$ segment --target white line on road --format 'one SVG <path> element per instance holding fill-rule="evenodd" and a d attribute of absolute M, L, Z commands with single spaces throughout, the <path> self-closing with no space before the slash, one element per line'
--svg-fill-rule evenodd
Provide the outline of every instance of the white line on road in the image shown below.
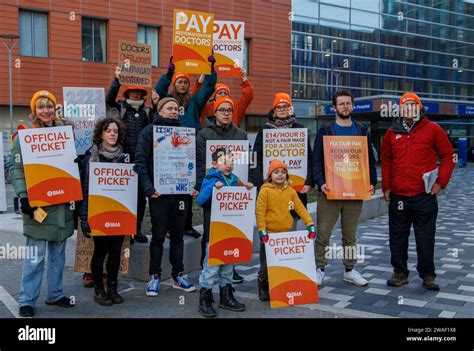
<path fill-rule="evenodd" d="M 15 317 L 16 318 L 21 318 L 18 313 L 18 305 L 14 298 L 2 287 L 4 286 L 0 286 L 0 301 L 4 301 L 3 302 L 8 309 Z"/>

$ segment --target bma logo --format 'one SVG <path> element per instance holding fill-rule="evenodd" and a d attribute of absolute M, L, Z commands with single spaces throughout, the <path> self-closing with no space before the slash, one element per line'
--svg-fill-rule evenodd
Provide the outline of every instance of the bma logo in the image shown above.
<path fill-rule="evenodd" d="M 304 295 L 300 292 L 302 291 L 298 291 L 296 292 L 288 292 L 286 296 L 287 296 L 288 300 L 288 304 L 290 305 L 294 305 L 294 298 L 296 297 L 300 297 Z"/>
<path fill-rule="evenodd" d="M 121 227 L 121 224 L 118 222 L 106 222 L 105 225 L 106 228 L 110 228 Z"/>
<path fill-rule="evenodd" d="M 55 196 L 62 195 L 64 194 L 64 190 L 62 189 L 58 190 L 54 190 L 50 191 L 47 192 L 47 196 L 50 197 Z"/>
<path fill-rule="evenodd" d="M 240 253 L 238 248 L 236 248 L 232 250 L 225 250 L 224 252 L 224 256 L 233 256 L 237 258 L 240 257 Z"/>
<path fill-rule="evenodd" d="M 176 185 L 176 191 L 184 192 L 188 191 L 188 184 L 184 183 L 179 183 L 177 184 Z"/>
<path fill-rule="evenodd" d="M 345 191 L 342 195 L 344 196 L 342 197 L 355 197 L 355 193 L 347 193 Z"/>

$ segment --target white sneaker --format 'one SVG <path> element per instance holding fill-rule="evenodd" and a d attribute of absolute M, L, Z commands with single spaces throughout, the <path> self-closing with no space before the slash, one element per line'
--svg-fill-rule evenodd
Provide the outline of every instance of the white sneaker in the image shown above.
<path fill-rule="evenodd" d="M 364 286 L 368 285 L 368 281 L 364 278 L 362 276 L 359 272 L 353 269 L 353 270 L 344 273 L 343 280 L 347 282 L 351 283 L 358 286 Z"/>
<path fill-rule="evenodd" d="M 318 286 L 321 286 L 323 282 L 325 274 L 326 273 L 319 268 L 317 268 L 316 273 L 316 282 Z"/>

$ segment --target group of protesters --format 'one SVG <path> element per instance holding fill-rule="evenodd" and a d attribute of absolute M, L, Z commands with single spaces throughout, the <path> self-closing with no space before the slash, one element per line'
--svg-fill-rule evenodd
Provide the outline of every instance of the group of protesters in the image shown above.
<path fill-rule="evenodd" d="M 235 311 L 245 311 L 245 305 L 235 299 L 233 285 L 244 281 L 232 265 L 208 266 L 212 189 L 227 186 L 244 186 L 248 189 L 257 187 L 256 220 L 260 241 L 260 269 L 258 273 L 258 296 L 263 302 L 270 299 L 265 245 L 273 233 L 291 231 L 298 220 L 303 221 L 310 239 L 314 240 L 317 284 L 322 286 L 328 261 L 327 253 L 333 228 L 340 216 L 344 253 L 357 246 L 357 231 L 363 200 L 328 200 L 330 190 L 326 182 L 323 137 L 329 135 L 367 137 L 368 145 L 372 145 L 369 127 L 353 120 L 354 97 L 348 90 L 339 90 L 331 97 L 336 119 L 319 127 L 313 144 L 308 140 L 306 180 L 297 192 L 290 184 L 288 166 L 282 160 L 272 159 L 264 173 L 263 154 L 265 129 L 305 128 L 296 118 L 291 97 L 283 91 L 275 94 L 263 127 L 258 131 L 252 151 L 256 156 L 254 164 L 249 169 L 249 181 L 245 183 L 234 171 L 234 155 L 225 148 L 219 148 L 212 153 L 212 168 L 206 173 L 206 141 L 248 140 L 247 133 L 239 126 L 255 94 L 245 70 L 241 70 L 241 95 L 238 101 L 233 100 L 229 86 L 217 82 L 214 56 L 209 56 L 211 74 L 200 76 L 192 90 L 190 74 L 175 71 L 172 59 L 152 92 L 151 105 L 146 105 L 147 90 L 138 86 L 125 86 L 122 100 L 116 100 L 120 89 L 120 67 L 116 68 L 115 77 L 106 96 L 106 106 L 119 112 L 112 116 L 97 121 L 93 135 L 93 144 L 83 157 L 76 159 L 80 172 L 84 199 L 73 209 L 68 203 L 44 207 L 48 215 L 41 224 L 33 218 L 36 208 L 29 203 L 18 135 L 14 140 L 12 151 L 14 162 L 12 176 L 14 189 L 20 200 L 26 246 L 37 248 L 39 257 L 36 261 L 25 259 L 19 297 L 19 314 L 24 317 L 33 317 L 40 292 L 47 247 L 48 252 L 46 304 L 69 308 L 75 303 L 62 292 L 66 241 L 78 228 L 90 239 L 91 229 L 88 220 L 88 183 L 90 162 L 133 163 L 138 177 L 136 234 L 132 239 L 138 243 L 148 243 L 142 223 L 148 202 L 151 222 L 149 277 L 145 292 L 148 297 L 159 295 L 165 238 L 169 237 L 169 257 L 173 287 L 188 292 L 197 290 L 184 273 L 184 234 L 201 240 L 201 273 L 199 279 L 199 313 L 207 317 L 216 317 L 212 288 L 219 284 L 219 307 Z M 382 192 L 389 205 L 389 230 L 391 261 L 394 271 L 387 284 L 395 288 L 408 283 L 408 241 L 411 225 L 414 227 L 418 258 L 417 271 L 427 290 L 439 290 L 435 275 L 434 246 L 438 206 L 436 194 L 448 185 L 454 167 L 453 150 L 445 132 L 439 125 L 429 120 L 420 98 L 415 93 L 405 93 L 399 101 L 399 114 L 385 135 L 382 151 Z M 196 185 L 190 194 L 160 194 L 154 186 L 153 126 L 190 127 L 196 130 Z M 91 262 L 91 272 L 84 275 L 84 286 L 94 287 L 94 302 L 104 306 L 123 303 L 124 299 L 118 292 L 118 278 L 123 235 L 93 236 L 94 250 Z M 23 128 L 49 128 L 68 124 L 68 120 L 55 116 L 56 98 L 52 93 L 41 89 L 31 99 L 30 124 Z M 344 271 L 342 279 L 357 286 L 365 286 L 369 283 L 355 267 L 357 258 L 349 255 L 343 257 Z M 373 195 L 378 182 L 373 149 L 368 147 L 370 185 L 364 190 Z M 203 209 L 203 236 L 192 227 L 192 206 L 194 199 Z M 423 174 L 436 169 L 438 156 L 440 160 L 437 180 L 428 193 L 424 190 Z M 310 190 L 318 187 L 316 220 L 312 219 L 306 207 Z"/>

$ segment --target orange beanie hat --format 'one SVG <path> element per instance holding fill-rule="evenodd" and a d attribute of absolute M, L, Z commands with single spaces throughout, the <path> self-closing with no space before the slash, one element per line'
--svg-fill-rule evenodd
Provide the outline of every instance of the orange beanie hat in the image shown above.
<path fill-rule="evenodd" d="M 279 103 L 285 103 L 289 105 L 287 106 L 292 106 L 292 102 L 291 98 L 288 94 L 284 93 L 276 93 L 274 97 L 273 105 L 272 105 L 274 110 Z"/>
<path fill-rule="evenodd" d="M 283 161 L 277 159 L 273 159 L 270 164 L 267 175 L 267 178 L 269 178 L 274 171 L 279 168 L 284 168 L 288 175 L 288 169 L 286 165 Z"/>

